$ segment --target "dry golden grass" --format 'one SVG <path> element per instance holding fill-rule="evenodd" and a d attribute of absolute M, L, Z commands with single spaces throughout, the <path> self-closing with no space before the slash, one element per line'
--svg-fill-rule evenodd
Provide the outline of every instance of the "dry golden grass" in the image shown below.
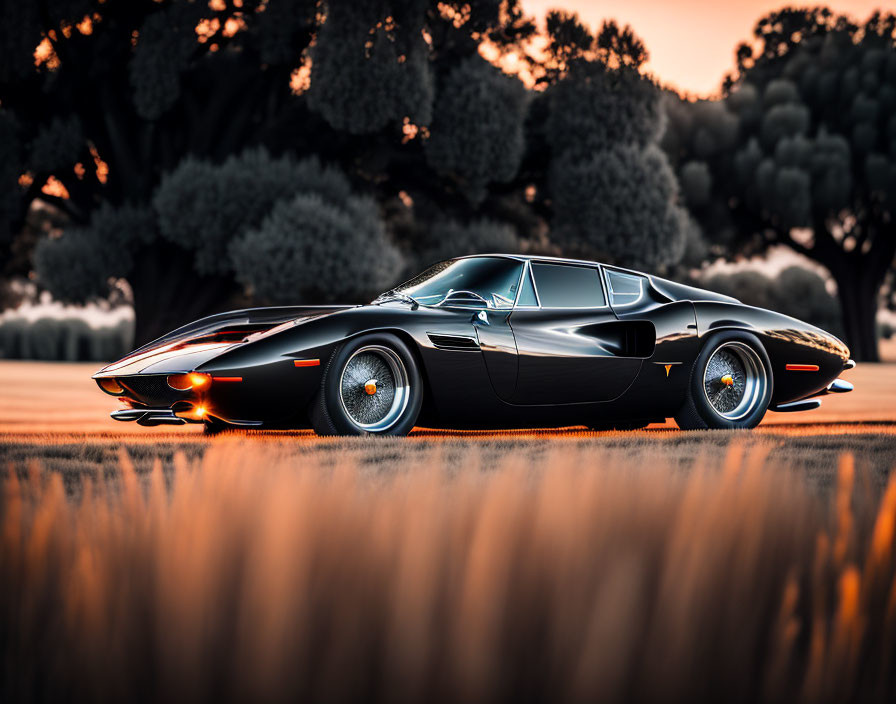
<path fill-rule="evenodd" d="M 541 455 L 491 454 L 486 444 L 418 443 L 419 453 L 375 470 L 364 460 L 365 444 L 335 445 L 333 454 L 310 453 L 299 461 L 275 443 L 233 442 L 213 444 L 200 459 L 176 454 L 169 475 L 158 460 L 147 474 L 138 474 L 124 453 L 114 478 L 85 481 L 77 495 L 66 493 L 60 474 L 19 467 L 6 472 L 0 509 L 0 640 L 3 650 L 2 701 L 38 700 L 179 701 L 397 701 L 892 701 L 896 674 L 896 479 L 878 492 L 844 455 L 830 502 L 768 455 L 771 448 L 735 442 L 728 450 L 681 463 L 642 453 L 637 463 L 623 461 L 624 448 L 601 455 L 572 443 L 549 447 Z"/>
<path fill-rule="evenodd" d="M 416 431 L 409 439 L 319 439 L 307 432 L 237 432 L 209 438 L 193 427 L 148 429 L 107 419 L 116 401 L 99 393 L 89 378 L 93 366 L 0 362 L 0 471 L 6 470 L 0 509 L 0 640 L 3 650 L 0 701 L 131 700 L 632 701 L 804 701 L 891 700 L 896 688 L 893 641 L 896 630 L 893 535 L 896 525 L 896 365 L 861 366 L 847 375 L 858 391 L 827 400 L 821 412 L 773 415 L 754 432 L 684 433 L 660 425 L 644 431 L 593 433 L 578 429 L 500 433 Z"/>

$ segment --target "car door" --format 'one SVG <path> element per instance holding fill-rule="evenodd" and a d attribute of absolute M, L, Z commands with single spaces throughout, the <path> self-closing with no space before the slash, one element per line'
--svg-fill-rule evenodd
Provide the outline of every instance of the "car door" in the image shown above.
<path fill-rule="evenodd" d="M 513 394 L 517 380 L 517 354 L 514 336 L 509 324 L 509 317 L 518 294 L 519 284 L 525 267 L 523 260 L 511 257 L 464 258 L 469 263 L 479 260 L 484 268 L 491 267 L 496 288 L 488 293 L 484 290 L 477 292 L 463 289 L 474 279 L 456 278 L 443 301 L 436 306 L 443 310 L 450 311 L 461 321 L 465 318 L 474 336 L 486 368 L 490 384 L 496 396 L 507 401 Z M 446 337 L 437 333 L 436 338 Z M 463 383 L 459 378 L 455 383 Z"/>
<path fill-rule="evenodd" d="M 533 260 L 527 267 L 518 302 L 510 317 L 518 355 L 518 373 L 516 386 L 509 402 L 522 405 L 583 403 L 609 401 L 618 397 L 631 385 L 641 368 L 643 357 L 631 356 L 628 332 L 608 305 L 598 266 Z"/>

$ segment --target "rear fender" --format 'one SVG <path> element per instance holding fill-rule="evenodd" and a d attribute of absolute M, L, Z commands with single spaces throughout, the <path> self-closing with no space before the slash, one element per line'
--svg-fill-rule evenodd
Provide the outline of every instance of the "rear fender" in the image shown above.
<path fill-rule="evenodd" d="M 773 405 L 784 403 L 810 396 L 823 390 L 843 372 L 849 359 L 849 350 L 842 341 L 821 329 L 799 320 L 776 312 L 744 305 L 706 302 L 695 304 L 699 338 L 704 339 L 709 334 L 728 329 L 750 332 L 759 339 L 770 359 L 774 384 Z"/>

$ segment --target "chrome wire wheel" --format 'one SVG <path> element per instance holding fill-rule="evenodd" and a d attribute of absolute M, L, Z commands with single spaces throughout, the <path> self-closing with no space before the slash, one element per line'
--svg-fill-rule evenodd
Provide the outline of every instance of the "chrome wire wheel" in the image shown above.
<path fill-rule="evenodd" d="M 373 433 L 386 431 L 399 420 L 407 407 L 410 396 L 410 387 L 408 373 L 400 356 L 388 347 L 380 345 L 367 345 L 356 350 L 345 363 L 339 380 L 339 396 L 343 409 L 352 422 L 362 430 Z"/>
<path fill-rule="evenodd" d="M 754 349 L 743 342 L 733 341 L 721 344 L 712 354 L 706 364 L 703 377 L 703 387 L 706 398 L 713 411 L 726 420 L 737 421 L 751 414 L 764 399 L 768 385 L 768 378 L 764 364 Z"/>

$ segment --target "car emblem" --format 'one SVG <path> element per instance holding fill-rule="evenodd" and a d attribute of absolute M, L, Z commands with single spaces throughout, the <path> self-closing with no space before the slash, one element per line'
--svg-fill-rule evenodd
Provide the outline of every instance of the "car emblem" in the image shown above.
<path fill-rule="evenodd" d="M 664 367 L 665 371 L 666 377 L 669 377 L 672 367 L 678 365 L 682 364 L 682 362 L 675 361 L 673 362 L 660 361 L 654 363 Z"/>

